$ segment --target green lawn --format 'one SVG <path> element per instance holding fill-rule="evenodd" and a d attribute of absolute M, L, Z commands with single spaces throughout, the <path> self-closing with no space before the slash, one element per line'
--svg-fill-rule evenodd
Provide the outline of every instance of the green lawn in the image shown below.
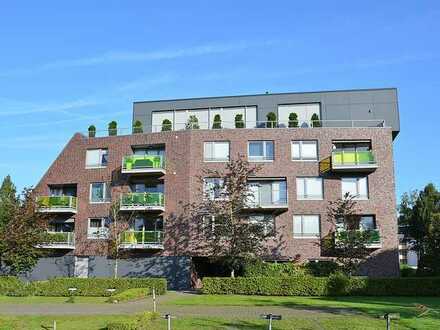
<path fill-rule="evenodd" d="M 18 297 L 0 296 L 0 304 L 39 304 L 44 303 L 51 304 L 66 303 L 70 297 L 48 297 L 36 296 Z M 74 298 L 74 302 L 77 303 L 97 304 L 106 303 L 109 297 L 85 297 L 79 296 Z"/>

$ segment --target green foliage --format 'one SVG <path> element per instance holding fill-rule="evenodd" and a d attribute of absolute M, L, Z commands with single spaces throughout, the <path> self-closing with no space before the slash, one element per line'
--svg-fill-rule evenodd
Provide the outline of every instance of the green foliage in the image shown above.
<path fill-rule="evenodd" d="M 400 273 L 401 277 L 412 277 L 416 276 L 416 274 L 417 270 L 408 266 L 409 265 L 400 265 Z"/>
<path fill-rule="evenodd" d="M 266 116 L 267 121 L 266 123 L 266 127 L 269 128 L 273 128 L 277 127 L 276 119 L 277 121 L 276 114 L 273 112 L 269 112 Z"/>
<path fill-rule="evenodd" d="M 246 264 L 244 268 L 243 276 L 248 277 L 270 277 L 285 276 L 306 275 L 307 270 L 299 265 L 292 262 L 280 263 L 266 262 L 258 261 L 254 261 L 254 262 Z"/>
<path fill-rule="evenodd" d="M 168 119 L 164 119 L 162 122 L 162 126 L 161 131 L 171 131 L 172 129 L 172 122 Z"/>
<path fill-rule="evenodd" d="M 16 188 L 12 181 L 10 176 L 8 174 L 4 179 L 0 188 L 0 231 L 10 222 L 12 218 L 16 208 L 18 207 L 18 199 L 16 195 Z"/>
<path fill-rule="evenodd" d="M 198 122 L 198 118 L 194 115 L 190 115 L 187 121 L 185 129 L 186 128 L 187 130 L 194 129 L 199 129 L 200 127 Z"/>
<path fill-rule="evenodd" d="M 95 137 L 96 135 L 96 127 L 94 125 L 90 125 L 88 128 L 88 136 L 91 137 Z"/>
<path fill-rule="evenodd" d="M 289 115 L 289 119 L 288 126 L 289 128 L 298 127 L 298 115 L 295 113 L 290 113 Z"/>
<path fill-rule="evenodd" d="M 138 321 L 136 320 L 132 320 L 128 321 L 124 321 L 114 322 L 108 323 L 107 328 L 109 330 L 137 330 L 138 328 Z"/>
<path fill-rule="evenodd" d="M 136 316 L 132 320 L 128 321 L 112 322 L 107 325 L 107 330 L 144 330 L 151 329 L 151 322 L 159 318 L 161 316 L 157 313 L 153 312 L 145 312 L 141 314 Z"/>
<path fill-rule="evenodd" d="M 222 127 L 221 123 L 222 125 L 220 114 L 216 114 L 214 117 L 212 129 L 221 129 Z"/>
<path fill-rule="evenodd" d="M 319 116 L 315 113 L 314 113 L 311 118 L 312 127 L 321 127 L 322 125 L 321 121 L 319 120 Z"/>
<path fill-rule="evenodd" d="M 143 133 L 143 129 L 141 121 L 137 120 L 136 120 L 133 126 L 133 134 L 138 134 Z"/>
<path fill-rule="evenodd" d="M 255 295 L 298 296 L 325 296 L 338 294 L 356 296 L 440 296 L 440 277 L 410 278 L 382 278 L 348 277 L 340 272 L 329 277 L 314 277 L 309 275 L 285 277 L 248 277 L 226 278 L 204 277 L 203 282 L 202 294 L 232 294 Z"/>
<path fill-rule="evenodd" d="M 243 115 L 241 114 L 237 114 L 235 117 L 235 128 L 244 128 L 245 126 L 244 120 L 243 119 Z"/>
<path fill-rule="evenodd" d="M 108 302 L 119 302 L 136 300 L 143 299 L 152 294 L 152 287 L 147 287 L 149 288 L 134 288 L 128 289 L 122 292 L 118 293 L 114 295 L 109 298 Z"/>
<path fill-rule="evenodd" d="M 33 285 L 28 283 L 23 282 L 14 276 L 0 276 L 0 295 L 4 296 L 8 296 L 21 297 L 32 295 L 34 291 Z"/>
<path fill-rule="evenodd" d="M 305 264 L 304 266 L 307 270 L 307 272 L 314 276 L 320 277 L 323 276 L 329 276 L 329 275 L 334 273 L 339 270 L 340 270 L 340 267 L 336 262 L 328 260 L 330 261 L 319 260 L 321 261 L 311 261 Z"/>
<path fill-rule="evenodd" d="M 117 125 L 116 121 L 111 121 L 108 125 L 108 135 L 111 136 L 116 136 L 117 134 Z"/>

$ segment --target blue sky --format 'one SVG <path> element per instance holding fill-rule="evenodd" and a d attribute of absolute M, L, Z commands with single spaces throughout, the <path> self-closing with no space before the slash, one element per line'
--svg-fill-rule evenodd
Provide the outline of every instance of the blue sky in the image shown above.
<path fill-rule="evenodd" d="M 440 3 L 436 1 L 226 1 L 69 1 L 37 1 L 3 1 L 0 6 L 0 179 L 9 173 L 19 188 L 35 185 L 68 140 L 76 131 L 85 131 L 91 123 L 104 130 L 109 120 L 116 120 L 120 127 L 129 127 L 131 119 L 132 101 L 139 100 L 257 93 L 387 87 L 398 87 L 401 124 L 401 132 L 395 141 L 395 165 L 398 197 L 407 190 L 419 188 L 429 182 L 439 185 L 440 143 L 439 135 L 440 111 L 437 100 L 440 89 Z"/>

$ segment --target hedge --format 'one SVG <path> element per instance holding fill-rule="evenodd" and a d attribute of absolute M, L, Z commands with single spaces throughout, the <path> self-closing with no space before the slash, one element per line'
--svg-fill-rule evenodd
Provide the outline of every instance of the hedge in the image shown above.
<path fill-rule="evenodd" d="M 111 296 L 108 301 L 112 303 L 117 302 L 122 302 L 143 299 L 152 294 L 152 287 L 148 288 L 132 288 L 116 294 Z"/>
<path fill-rule="evenodd" d="M 231 294 L 254 295 L 297 296 L 322 296 L 341 295 L 374 296 L 440 296 L 440 277 L 422 278 L 377 278 L 355 277 L 347 278 L 341 281 L 341 276 L 335 275 L 328 277 L 316 277 L 305 275 L 307 276 L 275 277 L 249 277 L 223 278 L 207 277 L 203 279 L 203 285 L 202 292 L 205 294 Z"/>
<path fill-rule="evenodd" d="M 261 262 L 256 261 L 244 265 L 243 276 L 248 277 L 266 277 L 289 276 L 311 275 L 316 276 L 327 276 L 339 270 L 338 265 L 332 261 L 320 261 L 314 262 L 314 261 L 299 265 L 299 264 L 291 262 L 280 263 L 268 262 Z"/>
<path fill-rule="evenodd" d="M 38 281 L 27 283 L 21 281 L 14 277 L 0 277 L 0 295 L 17 296 L 26 296 L 30 295 L 41 296 L 70 296 L 69 288 L 74 288 L 78 289 L 74 293 L 75 296 L 110 296 L 114 294 L 118 294 L 126 290 L 134 288 L 141 288 L 150 289 L 155 288 L 157 294 L 162 294 L 166 293 L 167 283 L 165 279 L 159 278 L 120 278 L 116 279 L 106 278 L 56 278 L 45 281 Z M 115 289 L 114 293 L 107 291 L 107 289 Z"/>
<path fill-rule="evenodd" d="M 159 314 L 155 312 L 145 312 L 137 316 L 133 319 L 129 321 L 112 322 L 107 325 L 107 330 L 146 330 L 151 328 L 151 322 L 156 319 L 159 318 Z"/>

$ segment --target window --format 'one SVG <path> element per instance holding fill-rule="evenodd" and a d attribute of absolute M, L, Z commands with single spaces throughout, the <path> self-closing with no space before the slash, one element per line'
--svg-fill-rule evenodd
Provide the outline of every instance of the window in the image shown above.
<path fill-rule="evenodd" d="M 204 189 L 205 195 L 208 199 L 213 200 L 217 200 L 224 199 L 225 197 L 225 189 L 223 180 L 219 178 L 205 178 L 204 181 Z"/>
<path fill-rule="evenodd" d="M 370 215 L 368 216 L 362 216 L 360 217 L 359 228 L 361 230 L 373 230 L 376 228 L 374 216 L 370 216 Z"/>
<path fill-rule="evenodd" d="M 376 225 L 375 218 L 373 215 L 363 215 L 359 216 L 354 216 L 353 220 L 355 220 L 356 221 L 345 222 L 343 218 L 338 219 L 336 226 L 337 230 L 368 230 L 372 230 L 376 229 Z"/>
<path fill-rule="evenodd" d="M 59 232 L 63 233 L 68 232 L 73 232 L 74 230 L 74 223 L 62 222 L 54 222 L 49 224 L 48 229 L 49 232 Z"/>
<path fill-rule="evenodd" d="M 292 159 L 292 160 L 313 161 L 311 160 L 315 161 L 318 160 L 317 141 L 292 141 L 291 147 Z"/>
<path fill-rule="evenodd" d="M 323 200 L 323 183 L 322 178 L 318 177 L 304 177 L 296 179 L 297 185 L 297 200 Z"/>
<path fill-rule="evenodd" d="M 87 150 L 86 153 L 86 168 L 95 168 L 106 167 L 108 163 L 108 149 L 95 149 L 91 150 Z"/>
<path fill-rule="evenodd" d="M 97 203 L 110 202 L 111 198 L 110 193 L 110 187 L 108 183 L 100 182 L 96 182 L 98 183 L 91 183 L 90 186 L 90 202 L 93 203 Z"/>
<path fill-rule="evenodd" d="M 318 215 L 295 215 L 293 218 L 293 234 L 294 238 L 320 238 L 320 220 Z"/>
<path fill-rule="evenodd" d="M 204 145 L 204 160 L 207 161 L 229 161 L 229 142 L 205 142 Z"/>
<path fill-rule="evenodd" d="M 273 161 L 274 159 L 274 142 L 272 141 L 250 141 L 248 144 L 248 157 L 249 161 Z"/>
<path fill-rule="evenodd" d="M 257 206 L 261 207 L 275 205 L 283 205 L 287 204 L 287 185 L 285 180 L 281 180 L 277 181 L 266 180 L 258 181 L 250 180 L 248 184 L 249 190 L 248 202 L 249 206 Z"/>
<path fill-rule="evenodd" d="M 90 218 L 88 222 L 88 225 L 87 238 L 92 239 L 103 239 L 108 238 L 109 228 L 109 219 L 107 218 Z"/>
<path fill-rule="evenodd" d="M 263 227 L 264 234 L 267 235 L 274 236 L 275 234 L 274 218 L 272 214 L 253 214 L 248 217 L 250 223 L 252 223 L 260 225 Z"/>
<path fill-rule="evenodd" d="M 368 181 L 367 177 L 353 177 L 347 178 L 345 177 L 341 179 L 342 197 L 345 198 L 346 194 L 350 194 L 349 195 L 354 197 L 354 199 L 368 199 Z"/>

